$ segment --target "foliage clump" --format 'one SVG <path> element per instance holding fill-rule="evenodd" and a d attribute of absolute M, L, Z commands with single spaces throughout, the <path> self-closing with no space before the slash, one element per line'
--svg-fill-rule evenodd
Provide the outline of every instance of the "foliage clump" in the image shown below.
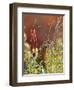
<path fill-rule="evenodd" d="M 24 73 L 27 74 L 35 74 L 50 73 L 62 73 L 63 71 L 63 42 L 62 38 L 58 38 L 58 40 L 57 38 L 55 42 L 54 40 L 52 47 L 50 49 L 50 45 L 52 44 L 47 43 L 47 42 L 42 45 L 44 46 L 40 47 L 40 51 L 39 53 L 38 51 L 38 55 L 39 56 L 35 57 L 31 54 L 33 53 L 25 49 L 24 52 Z M 44 51 L 41 51 L 42 50 L 44 49 Z"/>

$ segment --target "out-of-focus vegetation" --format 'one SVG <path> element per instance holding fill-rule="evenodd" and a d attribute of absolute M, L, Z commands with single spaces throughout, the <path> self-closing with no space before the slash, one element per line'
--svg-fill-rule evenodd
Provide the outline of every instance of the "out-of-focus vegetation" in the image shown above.
<path fill-rule="evenodd" d="M 24 52 L 24 74 L 42 74 L 42 73 L 44 74 L 49 73 L 47 74 L 52 73 L 63 73 L 63 34 L 62 36 L 63 32 L 62 34 L 63 30 L 62 31 L 63 27 L 63 24 L 62 17 L 58 16 L 60 17 L 57 19 L 57 22 L 53 29 L 55 33 L 54 32 L 53 39 L 54 40 L 50 40 L 49 35 L 48 38 L 45 42 L 44 40 L 43 44 L 38 48 L 34 48 L 33 51 L 31 47 L 26 41 L 25 39 Z M 49 33 L 50 36 L 52 29 L 53 26 L 49 26 L 52 27 L 49 29 L 51 29 Z M 35 31 L 34 34 L 35 36 Z M 32 53 L 35 52 L 34 54 Z"/>
<path fill-rule="evenodd" d="M 24 73 L 27 74 L 35 74 L 50 73 L 62 73 L 63 71 L 63 42 L 62 38 L 58 38 L 58 40 L 57 38 L 55 42 L 52 43 L 54 43 L 50 49 L 50 46 L 48 42 L 47 44 L 47 42 L 43 44 L 43 45 L 40 49 L 40 50 L 44 49 L 44 51 L 38 52 L 38 56 L 36 57 L 33 56 L 30 50 L 24 49 Z"/>

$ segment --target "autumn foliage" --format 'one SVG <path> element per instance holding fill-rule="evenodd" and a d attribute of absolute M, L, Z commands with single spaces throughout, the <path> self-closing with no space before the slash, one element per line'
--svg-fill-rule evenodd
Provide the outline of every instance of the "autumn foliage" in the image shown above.
<path fill-rule="evenodd" d="M 33 25 L 32 26 L 29 22 L 30 26 L 26 24 L 26 28 L 27 27 L 24 33 L 24 74 L 44 74 L 49 73 L 47 74 L 52 73 L 63 73 L 63 66 L 64 68 L 63 61 L 63 16 L 59 15 L 60 16 L 55 15 L 55 16 L 53 15 L 48 16 L 43 17 L 42 18 L 43 19 L 40 19 L 41 17 L 40 15 L 40 18 L 39 17 L 39 16 L 35 16 L 35 20 L 33 24 L 32 22 Z M 47 23 L 45 19 L 45 18 L 47 19 L 49 18 L 49 20 L 47 20 Z M 28 20 L 26 19 L 27 17 L 25 16 L 25 20 Z M 39 21 L 41 20 L 44 20 L 43 22 Z M 45 24 L 43 27 L 44 22 Z M 33 16 L 32 18 L 34 18 Z M 48 18 L 47 18 L 45 17 L 48 17 Z"/>

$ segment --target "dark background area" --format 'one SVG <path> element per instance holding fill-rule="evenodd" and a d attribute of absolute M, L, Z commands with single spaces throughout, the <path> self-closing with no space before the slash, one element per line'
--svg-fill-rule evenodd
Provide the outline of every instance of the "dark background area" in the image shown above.
<path fill-rule="evenodd" d="M 58 23 L 58 18 L 61 17 L 62 18 L 61 23 L 63 23 L 63 15 L 49 15 L 51 14 L 47 15 L 45 15 L 41 14 L 43 15 L 37 14 L 24 14 L 24 31 L 27 35 L 27 42 L 32 45 L 31 41 L 30 43 L 31 35 L 31 29 L 34 29 L 35 27 L 38 42 L 38 48 L 39 48 L 41 44 L 42 46 L 42 43 L 48 39 L 49 36 L 50 41 L 55 40 L 57 36 L 58 34 L 59 36 L 60 31 L 62 36 L 63 34 L 63 24 L 62 26 L 58 32 L 59 33 L 55 33 L 57 32 L 55 28 L 57 23 Z"/>

